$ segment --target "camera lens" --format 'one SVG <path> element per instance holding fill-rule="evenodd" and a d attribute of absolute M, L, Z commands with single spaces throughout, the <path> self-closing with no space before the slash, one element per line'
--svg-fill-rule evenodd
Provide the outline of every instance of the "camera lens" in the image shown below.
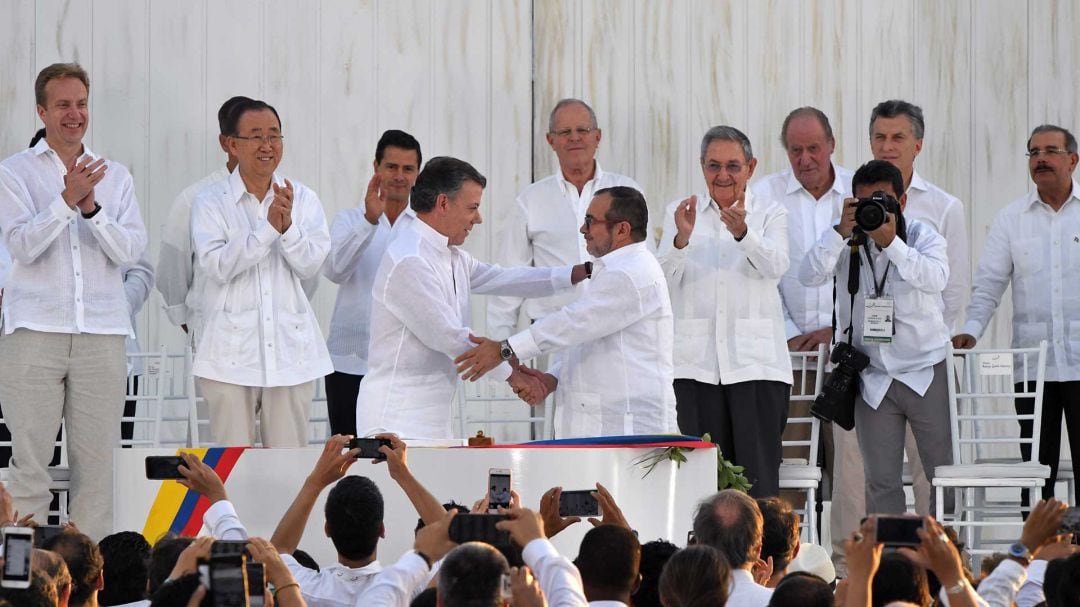
<path fill-rule="evenodd" d="M 872 199 L 870 200 L 861 200 L 855 212 L 855 220 L 857 225 L 865 231 L 872 231 L 877 229 L 885 222 L 886 210 L 882 204 Z"/>

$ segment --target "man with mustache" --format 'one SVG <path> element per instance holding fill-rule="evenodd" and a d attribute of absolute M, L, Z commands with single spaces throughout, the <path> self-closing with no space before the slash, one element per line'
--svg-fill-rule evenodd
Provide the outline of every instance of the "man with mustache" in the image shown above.
<path fill-rule="evenodd" d="M 756 166 L 749 139 L 740 130 L 726 125 L 710 128 L 702 140 L 700 161 L 707 188 L 701 195 L 670 203 L 665 212 L 665 225 L 658 254 L 668 282 L 675 323 L 674 358 L 678 426 L 683 433 L 698 436 L 708 432 L 727 458 L 745 467 L 754 498 L 778 495 L 782 434 L 786 423 L 792 374 L 778 283 L 789 267 L 787 210 L 776 202 L 755 195 L 746 188 Z"/>
<path fill-rule="evenodd" d="M 1074 135 L 1060 126 L 1045 124 L 1034 129 L 1027 143 L 1028 170 L 1037 189 L 1005 207 L 995 218 L 975 274 L 971 301 L 962 333 L 952 338 L 956 348 L 973 348 L 989 324 L 1006 288 L 1012 283 L 1012 348 L 1037 347 L 1042 339 L 1048 341 L 1039 461 L 1051 469 L 1050 478 L 1043 488 L 1043 498 L 1053 497 L 1059 462 L 1061 420 L 1063 412 L 1068 425 L 1071 453 L 1080 455 L 1080 322 L 1080 300 L 1075 295 L 1076 284 L 1080 284 L 1080 186 L 1072 176 L 1078 164 L 1078 145 Z M 1031 415 L 1034 410 L 1034 399 L 1015 399 L 1017 413 Z M 1031 437 L 1033 423 L 1021 422 L 1021 433 Z M 1031 457 L 1029 444 L 1021 444 L 1024 459 Z"/>

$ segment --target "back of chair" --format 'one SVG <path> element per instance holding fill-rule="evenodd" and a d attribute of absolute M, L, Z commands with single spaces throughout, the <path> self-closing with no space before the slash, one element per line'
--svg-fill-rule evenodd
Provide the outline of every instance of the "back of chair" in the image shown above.
<path fill-rule="evenodd" d="M 828 358 L 826 345 L 822 344 L 814 351 L 790 353 L 793 372 L 793 381 L 790 399 L 791 405 L 787 422 L 787 429 L 805 425 L 809 432 L 801 427 L 792 432 L 785 431 L 785 435 L 802 437 L 782 440 L 783 447 L 805 449 L 808 453 L 806 460 L 810 466 L 817 466 L 818 448 L 820 437 L 820 421 L 808 413 L 809 407 L 821 390 Z"/>
<path fill-rule="evenodd" d="M 1047 342 L 1043 340 L 1037 348 L 979 348 L 964 350 L 954 350 L 950 342 L 946 360 L 950 361 L 948 381 L 953 458 L 955 464 L 972 464 L 989 459 L 1001 459 L 1003 450 L 1014 445 L 1031 444 L 1031 461 L 1038 461 Z M 1034 399 L 1034 411 L 1030 414 L 1017 414 L 1014 400 L 1019 398 Z M 1021 421 L 1031 422 L 1034 429 L 1030 436 L 1024 437 L 1018 428 Z"/>

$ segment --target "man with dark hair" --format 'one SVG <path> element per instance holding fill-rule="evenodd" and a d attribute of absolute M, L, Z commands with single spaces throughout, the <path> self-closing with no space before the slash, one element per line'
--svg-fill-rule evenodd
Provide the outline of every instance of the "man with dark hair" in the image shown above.
<path fill-rule="evenodd" d="M 387 130 L 380 138 L 375 151 L 374 174 L 369 181 L 362 206 L 343 210 L 335 216 L 330 228 L 331 248 L 322 273 L 339 287 L 326 343 L 335 369 L 325 380 L 330 434 L 356 434 L 356 404 L 360 383 L 367 372 L 373 280 L 399 218 L 406 217 L 406 223 L 414 217 L 407 209 L 411 191 L 423 159 L 419 142 L 412 136 L 400 130 Z"/>
<path fill-rule="evenodd" d="M 509 566 L 503 554 L 490 545 L 478 542 L 469 542 L 454 549 L 443 559 L 438 575 L 438 603 L 446 607 L 476 605 L 502 605 L 505 598 L 502 594 L 502 576 L 509 574 Z"/>
<path fill-rule="evenodd" d="M 731 580 L 730 593 L 726 604 L 730 607 L 759 607 L 766 604 L 772 595 L 773 589 L 757 584 L 751 572 L 760 559 L 763 535 L 763 518 L 755 500 L 742 492 L 726 489 L 715 494 L 698 505 L 693 521 L 693 531 L 697 543 L 710 546 L 720 551 L 731 566 Z"/>
<path fill-rule="evenodd" d="M 812 574 L 804 573 L 793 573 L 780 580 L 769 602 L 767 607 L 833 607 L 835 599 L 832 587 L 822 579 Z"/>
<path fill-rule="evenodd" d="M 453 358 L 471 348 L 473 333 L 467 324 L 471 319 L 470 293 L 499 293 L 524 297 L 549 295 L 583 280 L 587 273 L 584 265 L 559 268 L 504 268 L 479 262 L 461 248 L 474 226 L 482 222 L 479 207 L 486 179 L 469 163 L 448 156 L 430 159 L 414 183 L 410 204 L 417 217 L 395 235 L 380 263 L 373 283 L 369 372 L 360 386 L 357 402 L 357 430 L 364 436 L 379 431 L 393 431 L 408 437 L 449 438 L 455 434 L 451 427 L 451 405 L 457 386 Z M 497 380 L 534 383 L 504 361 L 492 374 Z"/>
<path fill-rule="evenodd" d="M 661 607 L 659 592 L 659 580 L 666 563 L 679 549 L 676 545 L 664 540 L 655 540 L 641 544 L 641 555 L 639 569 L 641 581 L 637 589 L 631 597 L 634 607 Z"/>
<path fill-rule="evenodd" d="M 528 403 L 540 402 L 551 392 L 556 391 L 555 436 L 562 437 L 669 433 L 674 430 L 674 393 L 672 389 L 672 312 L 662 268 L 645 244 L 648 216 L 645 198 L 634 188 L 620 186 L 599 190 L 591 201 L 580 230 L 589 254 L 596 258 L 589 287 L 580 298 L 502 342 L 480 339 L 480 345 L 456 360 L 466 379 L 474 379 L 504 358 L 515 356 L 522 360 L 555 352 L 559 354 L 548 373 L 526 368 L 524 373 L 541 380 L 540 393 L 528 387 L 514 391 Z"/>
<path fill-rule="evenodd" d="M 149 563 L 146 594 L 151 597 L 165 583 L 174 567 L 181 553 L 194 542 L 194 538 L 184 537 L 167 537 L 160 538 L 155 544 L 151 552 Z"/>
<path fill-rule="evenodd" d="M 125 337 L 133 334 L 122 269 L 135 265 L 147 247 L 147 236 L 135 197 L 132 177 L 124 166 L 96 155 L 82 142 L 89 125 L 87 74 L 78 64 L 54 64 L 40 71 L 35 86 L 38 116 L 46 128 L 46 136 L 31 147 L 0 162 L 0 230 L 14 262 L 4 289 L 0 343 L 0 400 L 13 443 L 9 486 L 17 509 L 45 522 L 52 497 L 48 467 L 53 455 L 54 438 L 63 419 L 66 426 L 71 477 L 71 514 L 88 534 L 99 538 L 111 531 L 112 511 L 113 448 L 118 445 L 126 376 Z"/>
<path fill-rule="evenodd" d="M 641 547 L 636 536 L 628 529 L 618 525 L 600 525 L 588 531 L 581 542 L 578 555 L 574 562 L 580 573 L 586 597 L 591 604 L 602 604 L 609 607 L 631 606 L 631 595 L 636 592 L 641 581 L 639 570 L 641 558 Z"/>
<path fill-rule="evenodd" d="M 98 548 L 87 535 L 73 531 L 67 530 L 51 538 L 44 543 L 43 548 L 56 553 L 64 559 L 72 578 L 72 588 L 69 601 L 69 607 L 98 607 L 98 593 L 103 587 L 103 571 L 104 561 Z"/>
<path fill-rule="evenodd" d="M 603 135 L 594 110 L 581 99 L 568 98 L 558 101 L 550 112 L 546 140 L 558 160 L 558 168 L 554 173 L 524 188 L 516 198 L 500 237 L 497 262 L 506 266 L 557 266 L 588 261 L 590 256 L 577 236 L 577 229 L 589 203 L 599 190 L 617 186 L 626 186 L 642 191 L 642 187 L 629 177 L 603 170 L 595 157 Z M 521 311 L 528 323 L 558 311 L 563 306 L 572 302 L 584 292 L 582 287 L 548 297 L 536 298 L 526 301 L 519 297 L 494 297 L 489 301 L 487 310 L 489 332 L 497 339 L 503 339 L 516 332 Z"/>
<path fill-rule="evenodd" d="M 763 518 L 763 538 L 760 558 L 771 563 L 772 576 L 764 585 L 774 589 L 787 573 L 788 566 L 798 554 L 800 547 L 800 526 L 799 517 L 788 503 L 778 498 L 757 499 L 757 503 Z"/>
<path fill-rule="evenodd" d="M 787 209 L 772 200 L 757 195 L 746 187 L 757 165 L 748 137 L 735 127 L 721 125 L 707 130 L 700 144 L 700 164 L 706 187 L 701 195 L 671 202 L 665 212 L 665 225 L 658 253 L 668 282 L 675 319 L 675 390 L 680 432 L 698 437 L 708 433 L 725 457 L 743 467 L 752 486 L 750 494 L 758 498 L 778 495 L 783 432 L 786 424 L 793 375 L 778 284 L 789 267 Z"/>
<path fill-rule="evenodd" d="M 906 221 L 903 212 L 907 200 L 901 171 L 886 161 L 876 159 L 860 167 L 853 177 L 854 196 L 865 199 L 879 192 L 891 198 L 887 221 L 873 231 L 855 233 L 857 200 L 849 198 L 838 226 L 825 232 L 803 261 L 799 279 L 808 286 L 830 283 L 835 275 L 838 291 L 845 291 L 850 270 L 858 272 L 860 288 L 854 297 L 837 296 L 837 327 L 851 327 L 851 345 L 869 358 L 869 365 L 860 373 L 859 390 L 854 406 L 855 428 L 866 471 L 866 507 L 868 513 L 901 513 L 906 510 L 901 477 L 906 426 L 910 423 L 925 470 L 932 481 L 935 466 L 951 464 L 952 459 L 945 354 L 948 332 L 939 302 L 949 274 L 945 240 L 927 224 L 917 220 Z M 853 235 L 861 244 L 849 247 Z"/>
<path fill-rule="evenodd" d="M 227 178 L 200 191 L 192 207 L 192 241 L 199 268 L 207 277 L 201 305 L 205 329 L 199 341 L 192 370 L 207 402 L 215 441 L 220 445 L 255 445 L 255 416 L 259 414 L 263 447 L 305 447 L 308 439 L 308 420 L 317 378 L 332 372 L 332 364 L 304 283 L 315 280 L 331 246 L 323 208 L 316 194 L 302 184 L 293 182 L 276 172 L 284 150 L 282 126 L 274 108 L 262 101 L 245 100 L 230 107 L 228 121 L 235 119 L 235 130 L 227 136 L 229 149 L 237 159 L 237 169 Z"/>
<path fill-rule="evenodd" d="M 179 194 L 170 208 L 168 217 L 164 225 L 157 269 L 157 288 L 162 297 L 165 312 L 171 323 L 183 329 L 193 345 L 201 335 L 202 313 L 198 307 L 202 302 L 205 276 L 198 272 L 193 250 L 191 231 L 191 209 L 196 196 L 209 185 L 225 180 L 235 169 L 238 163 L 236 156 L 229 150 L 228 137 L 236 132 L 235 120 L 229 121 L 229 111 L 241 102 L 251 101 L 248 97 L 234 96 L 224 102 L 218 110 L 217 119 L 219 127 L 218 142 L 221 149 L 226 155 L 226 163 L 186 188 Z"/>
<path fill-rule="evenodd" d="M 1048 341 L 1038 462 L 1050 468 L 1050 476 L 1041 490 L 1044 500 L 1054 495 L 1060 458 L 1061 416 L 1067 422 L 1071 453 L 1080 453 L 1080 337 L 1073 323 L 1080 317 L 1080 297 L 1076 297 L 1080 278 L 1076 238 L 1080 231 L 1080 184 L 1072 177 L 1080 160 L 1076 138 L 1066 129 L 1053 125 L 1035 127 L 1027 143 L 1028 168 L 1036 190 L 1002 208 L 993 222 L 976 271 L 971 300 L 963 332 L 952 339 L 957 348 L 972 348 L 987 329 L 1007 287 L 1012 285 L 1012 348 L 1037 348 L 1042 340 Z M 1015 399 L 1017 414 L 1033 415 L 1034 398 Z M 1021 421 L 1021 434 L 1032 437 L 1033 421 Z M 1029 381 L 1027 386 L 1018 383 L 1015 390 L 1035 392 L 1035 381 Z M 1031 444 L 1020 444 L 1024 459 L 1031 458 Z M 1021 377 L 1022 357 L 1017 356 L 1017 377 Z M 1026 504 L 1028 492 L 1022 492 Z"/>
<path fill-rule="evenodd" d="M 99 604 L 103 607 L 138 605 L 142 602 L 147 603 L 147 586 L 151 548 L 148 542 L 140 533 L 128 531 L 113 534 L 102 539 L 97 545 L 104 561 L 103 574 L 103 587 L 98 598 Z"/>

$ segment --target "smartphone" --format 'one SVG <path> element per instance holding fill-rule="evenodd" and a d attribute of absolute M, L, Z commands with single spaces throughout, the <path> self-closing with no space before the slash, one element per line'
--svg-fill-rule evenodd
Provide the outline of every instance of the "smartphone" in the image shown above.
<path fill-rule="evenodd" d="M 224 557 L 229 556 L 238 556 L 247 554 L 247 540 L 215 540 L 211 545 L 211 557 L 220 556 Z"/>
<path fill-rule="evenodd" d="M 146 478 L 152 480 L 158 480 L 181 479 L 185 478 L 179 473 L 179 467 L 185 463 L 180 456 L 147 456 L 145 459 Z"/>
<path fill-rule="evenodd" d="M 264 607 L 266 582 L 265 581 L 265 571 L 264 564 L 261 562 L 248 560 L 246 564 L 247 583 L 249 607 Z"/>
<path fill-rule="evenodd" d="M 595 517 L 601 514 L 598 500 L 592 494 L 594 490 L 574 490 L 572 491 L 563 491 L 560 496 L 559 507 L 559 515 L 563 517 L 574 516 L 586 516 Z"/>
<path fill-rule="evenodd" d="M 449 532 L 450 539 L 459 544 L 472 541 L 484 542 L 493 546 L 507 546 L 511 544 L 508 532 L 498 530 L 495 526 L 499 521 L 507 520 L 509 516 L 502 514 L 470 514 L 457 514 L 451 521 Z"/>
<path fill-rule="evenodd" d="M 4 537 L 4 554 L 5 560 L 0 581 L 0 587 L 18 589 L 24 589 L 29 588 L 31 577 L 31 568 L 34 537 L 34 529 L 29 527 L 5 527 L 3 531 Z"/>
<path fill-rule="evenodd" d="M 490 468 L 488 476 L 487 491 L 489 512 L 497 511 L 498 508 L 510 508 L 511 486 L 511 471 L 507 469 Z"/>
<path fill-rule="evenodd" d="M 246 562 L 244 555 L 212 555 L 208 567 L 210 607 L 249 607 Z"/>
<path fill-rule="evenodd" d="M 385 460 L 387 456 L 379 451 L 381 446 L 391 446 L 391 440 L 383 438 L 352 438 L 347 445 L 347 449 L 361 449 L 356 459 L 364 459 Z"/>
<path fill-rule="evenodd" d="M 888 547 L 909 547 L 918 546 L 921 542 L 917 532 L 924 527 L 924 518 L 914 514 L 888 515 L 878 514 L 875 518 L 875 534 L 876 542 L 881 543 Z"/>
<path fill-rule="evenodd" d="M 1074 538 L 1074 543 L 1080 532 L 1080 507 L 1070 507 L 1066 509 L 1063 517 L 1059 532 L 1063 534 L 1068 533 L 1073 534 Z"/>
<path fill-rule="evenodd" d="M 40 525 L 35 528 L 34 539 L 34 548 L 42 548 L 51 538 L 64 532 L 64 527 L 57 525 Z"/>

